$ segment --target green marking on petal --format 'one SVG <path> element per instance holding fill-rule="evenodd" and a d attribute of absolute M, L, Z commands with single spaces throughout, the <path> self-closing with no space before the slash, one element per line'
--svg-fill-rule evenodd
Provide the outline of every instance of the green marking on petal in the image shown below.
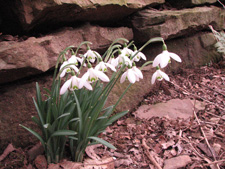
<path fill-rule="evenodd" d="M 158 76 L 157 79 L 158 80 L 162 80 L 164 78 L 162 76 Z"/>
<path fill-rule="evenodd" d="M 78 86 L 74 85 L 73 88 L 73 90 L 78 90 Z"/>

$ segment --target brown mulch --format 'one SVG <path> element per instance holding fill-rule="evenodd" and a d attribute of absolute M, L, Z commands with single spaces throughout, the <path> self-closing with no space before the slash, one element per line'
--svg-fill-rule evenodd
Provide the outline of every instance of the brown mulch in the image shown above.
<path fill-rule="evenodd" d="M 190 119 L 173 119 L 154 117 L 149 120 L 138 119 L 131 113 L 119 120 L 113 125 L 107 128 L 101 137 L 117 147 L 117 150 L 110 150 L 102 146 L 96 146 L 91 150 L 87 150 L 92 152 L 91 158 L 113 157 L 115 168 L 123 169 L 127 168 L 131 169 L 136 168 L 163 168 L 167 159 L 172 159 L 176 157 L 183 156 L 186 164 L 183 168 L 191 169 L 198 168 L 225 168 L 225 98 L 225 68 L 203 67 L 196 69 L 181 69 L 178 73 L 170 75 L 171 81 L 156 84 L 152 91 L 147 95 L 140 105 L 145 104 L 155 104 L 161 102 L 165 102 L 171 99 L 177 98 L 181 99 L 190 98 L 204 103 L 205 108 L 198 111 L 193 111 L 193 117 Z M 34 161 L 29 162 L 28 157 L 27 150 L 18 149 L 14 149 L 0 162 L 0 169 L 19 168 L 36 168 Z"/>

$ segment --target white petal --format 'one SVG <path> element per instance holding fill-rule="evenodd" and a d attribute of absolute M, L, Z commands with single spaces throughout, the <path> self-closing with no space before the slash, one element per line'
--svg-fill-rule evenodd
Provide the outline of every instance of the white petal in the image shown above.
<path fill-rule="evenodd" d="M 153 66 L 154 67 L 159 66 L 160 62 L 161 62 L 161 58 L 163 54 L 162 53 L 158 55 L 157 55 L 153 61 L 152 67 Z"/>
<path fill-rule="evenodd" d="M 70 63 L 68 61 L 64 61 L 62 65 L 60 66 L 60 70 L 68 64 Z"/>
<path fill-rule="evenodd" d="M 96 57 L 102 58 L 101 57 L 101 56 L 98 52 L 94 51 L 92 51 L 95 56 Z"/>
<path fill-rule="evenodd" d="M 75 72 L 78 72 L 80 70 L 74 65 L 70 65 L 71 68 L 74 69 Z"/>
<path fill-rule="evenodd" d="M 169 62 L 170 58 L 169 53 L 166 49 L 165 51 L 163 51 L 160 59 L 160 63 L 159 63 L 161 68 L 163 68 L 167 66 Z"/>
<path fill-rule="evenodd" d="M 128 79 L 130 82 L 131 83 L 135 83 L 136 79 L 136 77 L 133 71 L 131 70 L 133 69 L 128 69 L 127 74 Z"/>
<path fill-rule="evenodd" d="M 88 71 L 81 77 L 80 82 L 78 87 L 79 89 L 82 88 L 84 86 L 84 82 L 85 84 L 89 76 L 89 71 Z"/>
<path fill-rule="evenodd" d="M 106 76 L 103 72 L 96 70 L 93 71 L 96 76 L 100 78 L 103 82 L 109 82 L 110 81 L 107 75 Z"/>
<path fill-rule="evenodd" d="M 152 84 L 154 84 L 157 76 L 158 74 L 157 70 L 153 75 L 151 81 Z"/>
<path fill-rule="evenodd" d="M 134 72 L 135 72 L 138 77 L 139 78 L 143 79 L 143 75 L 141 71 L 135 66 L 132 68 Z"/>
<path fill-rule="evenodd" d="M 72 55 L 68 60 L 69 63 L 75 63 L 76 65 L 77 61 L 77 57 L 74 55 Z"/>
<path fill-rule="evenodd" d="M 65 76 L 67 69 L 65 69 L 61 72 L 60 76 L 61 78 Z"/>
<path fill-rule="evenodd" d="M 123 73 L 120 80 L 120 83 L 123 83 L 126 79 L 127 75 L 127 71 Z"/>
<path fill-rule="evenodd" d="M 181 62 L 181 59 L 177 54 L 173 53 L 169 52 L 171 53 L 169 53 L 171 58 L 172 58 L 178 62 Z"/>
<path fill-rule="evenodd" d="M 158 70 L 158 72 L 165 80 L 169 81 L 170 80 L 168 75 L 160 70 Z"/>
<path fill-rule="evenodd" d="M 93 88 L 92 88 L 91 84 L 86 81 L 84 84 L 85 87 L 89 90 L 93 90 Z"/>
<path fill-rule="evenodd" d="M 70 77 L 70 79 L 66 81 L 63 85 L 60 90 L 60 95 L 62 95 L 67 91 L 71 84 L 72 79 Z"/>
<path fill-rule="evenodd" d="M 108 63 L 106 63 L 104 64 L 112 70 L 112 71 L 116 72 L 116 70 L 114 66 Z"/>
<path fill-rule="evenodd" d="M 143 59 L 146 60 L 146 56 L 141 52 L 140 51 L 138 55 Z"/>

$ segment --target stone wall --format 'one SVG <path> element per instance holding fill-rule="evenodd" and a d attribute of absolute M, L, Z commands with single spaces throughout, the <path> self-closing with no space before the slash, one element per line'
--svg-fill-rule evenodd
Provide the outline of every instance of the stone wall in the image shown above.
<path fill-rule="evenodd" d="M 13 142 L 15 146 L 26 146 L 37 141 L 29 133 L 18 126 L 21 123 L 31 127 L 35 127 L 31 121 L 31 116 L 36 114 L 32 100 L 35 95 L 35 81 L 39 82 L 41 87 L 49 87 L 51 83 L 52 70 L 59 52 L 68 46 L 73 45 L 77 47 L 82 41 L 87 40 L 93 43 L 91 48 L 100 52 L 104 51 L 114 39 L 121 37 L 134 40 L 136 45 L 140 46 L 149 39 L 158 36 L 163 37 L 166 41 L 169 51 L 177 53 L 183 60 L 182 65 L 174 65 L 174 69 L 178 69 L 178 66 L 186 67 L 199 66 L 207 64 L 213 61 L 217 61 L 221 59 L 221 55 L 217 53 L 213 45 L 216 41 L 209 29 L 207 25 L 211 25 L 218 31 L 225 29 L 225 12 L 221 5 L 215 0 L 141 0 L 137 1 L 133 0 L 117 0 L 113 1 L 107 0 L 85 0 L 81 1 L 77 0 L 18 0 L 10 1 L 0 0 L 0 95 L 0 153 L 9 142 Z M 134 85 L 129 91 L 119 106 L 117 110 L 132 109 L 136 107 L 143 98 L 151 89 L 150 78 L 154 69 L 148 67 L 143 71 L 144 75 L 144 80 Z M 162 51 L 161 44 L 152 44 L 143 51 L 150 60 Z M 121 86 L 117 85 L 114 94 L 110 96 L 109 103 L 113 103 L 124 89 L 124 85 Z"/>

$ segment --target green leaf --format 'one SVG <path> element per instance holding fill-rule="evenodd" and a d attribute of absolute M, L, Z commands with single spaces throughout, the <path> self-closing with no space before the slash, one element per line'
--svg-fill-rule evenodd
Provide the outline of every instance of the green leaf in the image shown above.
<path fill-rule="evenodd" d="M 88 137 L 88 138 L 96 141 L 110 148 L 115 150 L 117 148 L 113 146 L 113 145 L 102 139 L 97 137 L 91 136 L 92 137 Z"/>
<path fill-rule="evenodd" d="M 125 111 L 118 113 L 110 118 L 107 123 L 108 125 L 112 124 L 112 123 L 120 118 L 128 113 L 130 111 L 126 110 L 128 111 Z"/>
<path fill-rule="evenodd" d="M 82 114 L 80 106 L 80 104 L 74 91 L 73 92 L 74 96 L 77 106 L 76 105 L 78 113 L 79 120 L 80 118 L 79 125 L 79 132 L 83 131 L 82 130 Z M 80 132 L 80 134 L 81 134 L 81 133 Z"/>
<path fill-rule="evenodd" d="M 67 138 L 74 140 L 78 140 L 78 138 L 76 137 L 70 136 Z"/>
<path fill-rule="evenodd" d="M 37 117 L 33 116 L 31 118 L 33 122 L 34 122 L 39 126 L 43 125 L 41 124 L 39 119 Z"/>
<path fill-rule="evenodd" d="M 36 81 L 36 92 L 37 102 L 40 107 L 41 103 L 42 102 L 40 89 L 38 83 Z"/>
<path fill-rule="evenodd" d="M 51 136 L 51 137 L 58 136 L 65 136 L 72 135 L 76 135 L 77 133 L 71 130 L 57 130 L 59 131 L 55 131 Z"/>
<path fill-rule="evenodd" d="M 40 141 L 43 146 L 44 147 L 45 147 L 45 143 L 41 136 L 39 134 L 32 130 L 20 124 L 19 123 L 20 126 L 27 130 L 40 140 Z"/>
<path fill-rule="evenodd" d="M 44 121 L 42 113 L 39 107 L 34 98 L 33 99 L 37 112 L 38 112 L 38 115 L 40 119 L 42 125 L 46 124 L 44 122 Z"/>
<path fill-rule="evenodd" d="M 63 114 L 57 118 L 57 120 L 63 117 L 71 115 L 69 114 L 71 113 L 67 113 Z"/>
<path fill-rule="evenodd" d="M 69 121 L 69 124 L 71 122 L 78 121 L 79 120 L 78 116 L 77 118 L 74 118 Z"/>

